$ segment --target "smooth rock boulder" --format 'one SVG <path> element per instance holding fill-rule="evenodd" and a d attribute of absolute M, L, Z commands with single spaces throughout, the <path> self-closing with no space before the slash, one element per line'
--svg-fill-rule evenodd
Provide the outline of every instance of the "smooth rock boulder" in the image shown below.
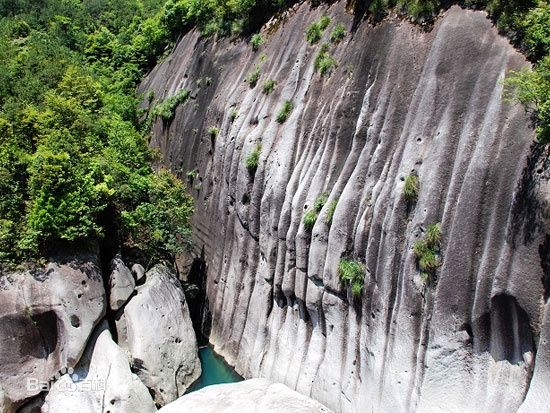
<path fill-rule="evenodd" d="M 157 404 L 162 406 L 178 398 L 201 375 L 201 370 L 196 339 L 183 291 L 179 282 L 173 272 L 165 266 L 156 266 L 147 273 L 145 284 L 136 288 L 137 293 L 127 304 L 117 323 L 117 328 L 123 328 L 119 335 L 119 343 L 131 354 L 134 369 L 141 380 L 154 394 L 154 399 Z"/>
<path fill-rule="evenodd" d="M 47 383 L 60 369 L 72 367 L 77 363 L 95 326 L 104 315 L 106 310 L 106 297 L 97 257 L 92 254 L 60 258 L 53 260 L 44 268 L 9 274 L 0 277 L 0 385 L 3 389 L 4 395 L 2 404 L 17 407 L 26 399 L 40 393 L 42 384 Z"/>
<path fill-rule="evenodd" d="M 182 413 L 186 412 L 203 413 L 237 412 L 242 413 L 254 412 L 269 413 L 329 413 L 329 409 L 318 402 L 292 390 L 283 384 L 271 382 L 265 379 L 254 379 L 235 383 L 209 386 L 184 396 L 172 403 L 159 410 L 159 413 Z"/>
<path fill-rule="evenodd" d="M 110 289 L 110 308 L 115 311 L 121 308 L 128 300 L 135 289 L 135 281 L 132 273 L 120 258 L 113 258 L 111 265 L 111 272 L 109 281 Z"/>
<path fill-rule="evenodd" d="M 97 329 L 91 339 L 82 359 L 73 370 L 70 370 L 54 383 L 42 406 L 42 413 L 54 413 L 58 412 L 71 413 L 94 413 L 99 412 L 122 413 L 132 413 L 136 412 L 145 413 L 155 412 L 156 408 L 147 388 L 136 375 L 131 372 L 128 358 L 125 352 L 113 341 L 106 322 L 103 322 Z"/>
<path fill-rule="evenodd" d="M 134 264 L 131 269 L 131 270 L 136 282 L 138 282 L 142 280 L 145 276 L 145 271 L 144 267 L 140 264 Z"/>

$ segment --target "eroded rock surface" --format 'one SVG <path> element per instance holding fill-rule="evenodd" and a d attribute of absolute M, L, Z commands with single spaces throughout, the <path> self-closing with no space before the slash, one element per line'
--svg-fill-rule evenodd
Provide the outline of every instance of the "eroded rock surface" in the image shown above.
<path fill-rule="evenodd" d="M 300 394 L 279 383 L 273 383 L 265 379 L 254 379 L 235 383 L 209 386 L 182 397 L 159 410 L 162 413 L 180 413 L 184 412 L 217 413 L 221 412 L 234 413 L 251 413 L 255 412 L 270 413 L 330 413 L 329 409 L 316 401 Z"/>
<path fill-rule="evenodd" d="M 116 324 L 119 332 L 119 343 L 130 353 L 134 370 L 146 386 L 153 391 L 155 402 L 159 405 L 164 405 L 178 398 L 201 375 L 201 370 L 196 339 L 184 294 L 180 284 L 173 272 L 164 266 L 159 265 L 147 272 L 145 284 L 136 288 L 136 293 L 126 305 Z"/>
<path fill-rule="evenodd" d="M 534 369 L 533 386 L 550 388 L 550 380 L 539 363 L 548 359 L 548 346 L 535 342 L 547 336 L 548 323 L 542 324 L 545 259 L 539 253 L 549 229 L 547 152 L 533 143 L 534 134 L 523 108 L 504 102 L 502 81 L 508 71 L 522 68 L 527 62 L 492 26 L 485 13 L 451 8 L 428 33 L 403 21 L 387 21 L 373 27 L 365 22 L 354 23 L 341 2 L 327 9 L 302 4 L 263 32 L 266 42 L 257 53 L 244 41 L 205 39 L 194 30 L 183 37 L 173 53 L 142 83 L 141 91 L 154 90 L 158 99 L 168 98 L 182 88 L 190 89 L 192 98 L 178 107 L 172 122 L 156 121 L 152 143 L 162 151 L 166 165 L 186 179 L 198 203 L 193 226 L 198 249 L 203 247 L 208 267 L 208 294 L 213 320 L 211 339 L 217 350 L 243 375 L 267 377 L 315 398 L 336 411 L 516 411 L 523 402 Z M 442 265 L 437 272 L 438 283 L 426 287 L 420 276 L 412 248 L 430 223 L 442 222 Z M 365 263 L 366 275 L 361 299 L 355 301 L 336 273 L 341 257 L 352 257 Z M 335 22 L 343 22 L 349 30 L 343 42 L 328 47 L 337 64 L 330 76 L 320 76 L 313 63 Z M 310 46 L 300 34 L 324 12 L 333 19 L 320 44 Z M 323 192 L 329 197 L 310 234 L 302 225 L 304 214 Z M 417 173 L 421 184 L 418 199 L 411 205 L 402 193 L 406 176 Z M 245 159 L 260 143 L 262 148 L 257 170 L 252 175 L 245 166 Z M 284 101 L 291 100 L 294 107 L 285 123 L 279 124 L 275 118 Z M 250 87 L 245 77 L 257 67 L 261 68 L 258 86 Z M 272 94 L 262 94 L 261 86 L 268 78 L 278 82 Z M 326 218 L 331 202 L 338 202 L 331 222 Z M 213 140 L 207 130 L 213 125 L 221 131 Z"/>
<path fill-rule="evenodd" d="M 115 311 L 121 308 L 127 301 L 134 291 L 136 285 L 133 274 L 120 258 L 114 258 L 111 263 L 111 273 L 109 279 L 109 284 L 110 288 L 109 295 L 110 308 Z"/>
<path fill-rule="evenodd" d="M 131 372 L 128 358 L 125 352 L 113 342 L 107 323 L 103 322 L 98 328 L 90 340 L 87 349 L 78 365 L 60 378 L 54 383 L 41 408 L 42 413 L 56 413 L 60 412 L 73 413 L 151 413 L 157 410 L 149 391 L 136 375 Z"/>
<path fill-rule="evenodd" d="M 9 407 L 12 401 L 15 407 L 24 400 L 40 392 L 39 383 L 48 382 L 58 372 L 64 368 L 74 367 L 83 353 L 92 330 L 104 315 L 106 310 L 106 298 L 97 257 L 93 255 L 81 255 L 52 260 L 45 268 L 5 275 L 0 278 L 0 386 L 4 393 L 2 405 Z"/>

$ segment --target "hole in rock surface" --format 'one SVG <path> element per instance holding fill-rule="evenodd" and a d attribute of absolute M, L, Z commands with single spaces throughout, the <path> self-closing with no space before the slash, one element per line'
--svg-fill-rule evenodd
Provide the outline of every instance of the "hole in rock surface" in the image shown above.
<path fill-rule="evenodd" d="M 489 352 L 496 362 L 505 360 L 513 364 L 519 363 L 524 360 L 523 355 L 529 352 L 534 352 L 534 343 L 529 321 L 528 315 L 518 303 L 515 297 L 507 294 L 501 294 L 494 296 L 491 300 L 491 307 L 489 312 L 484 314 L 476 320 L 473 326 L 474 348 L 475 352 Z"/>
<path fill-rule="evenodd" d="M 28 356 L 45 359 L 56 349 L 58 340 L 58 332 L 57 317 L 54 311 L 47 311 L 47 312 L 36 314 L 24 314 L 8 315 L 0 319 L 0 340 L 3 344 L 0 347 L 0 364 L 7 365 L 14 363 Z"/>

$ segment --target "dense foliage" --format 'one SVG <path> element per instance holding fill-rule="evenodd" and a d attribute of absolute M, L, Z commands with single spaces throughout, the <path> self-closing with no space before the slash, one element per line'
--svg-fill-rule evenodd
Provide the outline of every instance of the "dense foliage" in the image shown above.
<path fill-rule="evenodd" d="M 182 183 L 167 171 L 154 171 L 151 166 L 156 154 L 149 149 L 139 117 L 134 89 L 142 74 L 165 49 L 156 23 L 162 10 L 159 0 L 42 1 L 38 2 L 20 0 L 0 2 L 0 268 L 38 257 L 65 244 L 80 244 L 101 240 L 113 228 L 119 246 L 140 251 L 154 258 L 169 258 L 184 248 L 189 238 L 189 221 L 194 205 Z M 182 94 L 177 102 L 168 102 L 158 112 L 163 118 L 183 98 Z"/>

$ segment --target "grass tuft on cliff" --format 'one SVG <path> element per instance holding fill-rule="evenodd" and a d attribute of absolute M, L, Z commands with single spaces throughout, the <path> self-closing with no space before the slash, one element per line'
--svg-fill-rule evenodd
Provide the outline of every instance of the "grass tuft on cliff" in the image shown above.
<path fill-rule="evenodd" d="M 249 153 L 245 160 L 245 165 L 250 175 L 254 175 L 259 165 L 259 159 L 261 154 L 262 148 L 261 144 L 258 144 L 254 149 L 254 150 Z"/>
<path fill-rule="evenodd" d="M 292 101 L 288 100 L 286 100 L 281 107 L 278 113 L 277 112 L 276 120 L 278 123 L 283 124 L 287 120 L 291 113 L 294 108 Z"/>
<path fill-rule="evenodd" d="M 413 173 L 405 177 L 404 186 L 404 195 L 406 200 L 408 204 L 412 204 L 416 203 L 419 194 L 420 186 L 419 178 L 417 174 Z"/>
<path fill-rule="evenodd" d="M 339 264 L 338 271 L 339 276 L 342 282 L 343 282 L 350 287 L 353 295 L 357 297 L 361 295 L 364 286 L 365 268 L 364 264 L 356 260 L 346 259 L 341 259 Z"/>
<path fill-rule="evenodd" d="M 437 270 L 441 264 L 440 258 L 441 234 L 441 223 L 431 223 L 427 228 L 422 239 L 418 240 L 413 246 L 413 251 L 415 255 L 417 265 L 421 273 L 421 277 L 427 285 L 435 283 Z"/>

